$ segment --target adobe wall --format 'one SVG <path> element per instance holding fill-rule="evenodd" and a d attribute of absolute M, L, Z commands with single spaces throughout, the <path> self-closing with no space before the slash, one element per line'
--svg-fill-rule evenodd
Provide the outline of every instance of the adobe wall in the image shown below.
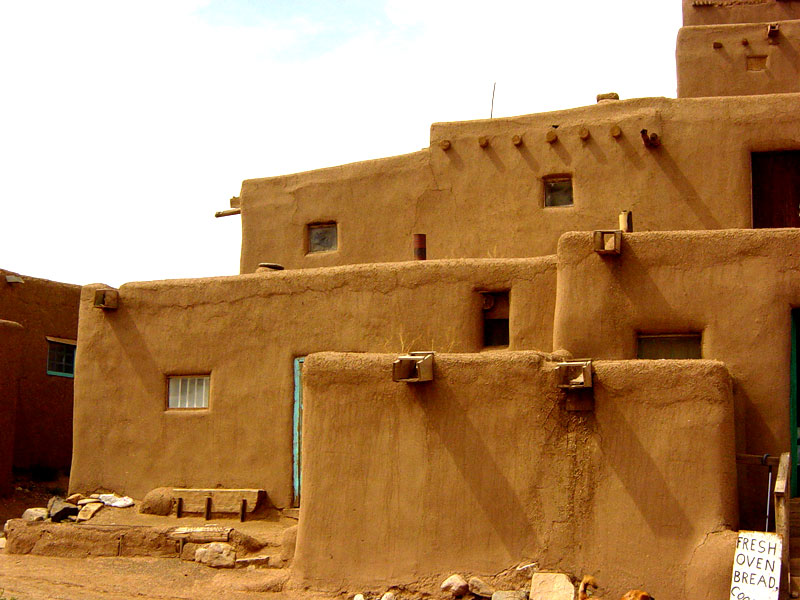
<path fill-rule="evenodd" d="M 781 22 L 778 36 L 774 40 L 778 43 L 771 43 L 766 34 L 765 23 L 685 27 L 679 31 L 676 56 L 679 98 L 750 95 L 800 92 L 800 20 Z M 800 19 L 800 7 L 798 13 L 796 19 Z"/>
<path fill-rule="evenodd" d="M 20 324 L 13 321 L 0 320 L 0 381 L 0 442 L 0 497 L 8 494 L 11 490 L 14 443 L 15 437 L 17 399 L 20 382 L 19 364 L 20 360 L 20 343 L 24 334 L 24 330 Z"/>
<path fill-rule="evenodd" d="M 800 116 L 797 112 L 798 95 L 773 95 L 756 97 L 680 99 L 653 98 L 605 102 L 582 108 L 509 118 L 432 124 L 429 149 L 405 156 L 292 175 L 243 181 L 241 196 L 243 236 L 241 272 L 253 272 L 260 261 L 277 262 L 291 268 L 408 260 L 413 257 L 412 233 L 426 233 L 428 259 L 459 257 L 516 257 L 552 255 L 562 232 L 616 227 L 620 210 L 633 210 L 636 231 L 748 228 L 752 225 L 750 151 L 800 149 Z M 310 222 L 337 221 L 339 225 L 339 251 L 305 254 L 305 227 Z M 543 207 L 544 176 L 570 173 L 573 179 L 574 205 L 570 207 Z M 657 149 L 646 148 L 639 133 L 643 129 L 660 134 L 663 144 Z M 783 43 L 769 52 L 789 52 L 793 46 Z M 558 140 L 550 145 L 544 137 L 555 130 Z M 590 137 L 584 141 L 579 134 L 586 127 Z M 614 126 L 620 128 L 620 137 L 610 135 Z M 522 143 L 516 147 L 511 139 L 521 135 Z M 483 136 L 488 146 L 478 145 Z"/>
<path fill-rule="evenodd" d="M 790 448 L 789 403 L 790 394 L 791 308 L 800 306 L 800 272 L 797 268 L 796 248 L 800 247 L 800 229 L 738 231 L 633 233 L 623 236 L 622 255 L 604 257 L 593 252 L 591 233 L 569 233 L 559 243 L 558 295 L 554 329 L 554 348 L 565 348 L 573 354 L 601 359 L 631 359 L 637 356 L 636 333 L 702 332 L 702 357 L 724 361 L 734 379 L 738 452 L 780 454 Z M 743 512 L 762 511 L 761 482 L 756 500 L 743 497 Z M 750 477 L 766 476 L 764 469 L 751 469 Z"/>
<path fill-rule="evenodd" d="M 796 1 L 778 0 L 682 0 L 684 26 L 744 23 L 768 23 L 786 20 L 800 19 L 800 6 Z"/>
<path fill-rule="evenodd" d="M 222 278 L 129 283 L 119 289 L 119 309 L 105 312 L 92 307 L 93 286 L 87 286 L 82 294 L 76 388 L 73 468 L 69 487 L 75 491 L 92 491 L 100 486 L 137 497 L 158 486 L 263 488 L 278 507 L 287 507 L 291 501 L 293 376 L 293 358 L 325 350 L 398 353 L 412 349 L 473 352 L 482 350 L 482 296 L 477 290 L 510 290 L 510 348 L 551 348 L 555 293 L 555 257 L 531 259 L 478 261 L 464 260 L 413 262 L 293 271 L 272 271 Z M 208 411 L 165 411 L 167 375 L 211 374 L 211 397 Z"/>
<path fill-rule="evenodd" d="M 629 589 L 642 586 L 657 597 L 680 598 L 722 597 L 726 593 L 733 547 L 729 539 L 716 554 L 705 552 L 707 534 L 737 525 L 731 382 L 724 365 L 713 361 L 636 361 L 595 363 L 594 411 L 567 412 L 549 356 L 532 352 L 436 355 L 434 382 L 414 385 L 391 381 L 391 355 L 317 353 L 307 358 L 304 393 L 304 495 L 292 578 L 310 586 L 389 586 L 453 572 L 490 576 L 515 565 L 537 562 L 539 570 L 559 570 L 573 575 L 594 574 L 604 587 L 604 597 L 619 597 Z M 706 575 L 719 569 L 727 574 L 721 581 Z"/>
<path fill-rule="evenodd" d="M 420 232 L 416 215 L 425 205 L 440 202 L 429 164 L 427 149 L 416 153 L 284 176 L 243 181 L 241 190 L 242 234 L 241 273 L 253 273 L 260 262 L 277 262 L 289 268 L 302 266 L 307 268 L 376 262 L 404 261 L 413 259 L 411 235 Z M 305 240 L 307 223 L 339 221 L 338 251 L 313 254 L 306 254 Z M 461 256 L 439 254 L 428 258 L 452 258 Z"/>
<path fill-rule="evenodd" d="M 77 338 L 80 286 L 23 276 L 24 283 L 8 284 L 4 276 L 17 273 L 0 269 L 0 319 L 16 321 L 24 327 L 24 334 L 19 346 L 20 363 L 19 367 L 21 375 L 17 408 L 16 431 L 13 463 L 17 467 L 43 466 L 56 469 L 64 469 L 70 466 L 72 444 L 72 423 L 73 379 L 47 374 L 48 345 L 46 336 L 75 340 Z"/>

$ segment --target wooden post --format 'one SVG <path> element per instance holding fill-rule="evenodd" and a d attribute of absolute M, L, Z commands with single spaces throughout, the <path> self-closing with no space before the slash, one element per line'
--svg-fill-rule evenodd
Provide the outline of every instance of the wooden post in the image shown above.
<path fill-rule="evenodd" d="M 781 454 L 774 489 L 774 500 L 776 533 L 782 537 L 782 558 L 780 599 L 789 598 L 791 578 L 789 570 L 790 566 L 790 509 L 789 505 L 791 485 L 791 454 L 787 452 Z"/>
<path fill-rule="evenodd" d="M 244 522 L 246 518 L 247 506 L 247 500 L 246 498 L 242 498 L 241 502 L 240 511 L 240 522 Z"/>
<path fill-rule="evenodd" d="M 177 498 L 176 511 L 176 515 L 177 519 L 182 517 L 183 509 L 183 500 L 182 496 Z"/>
<path fill-rule="evenodd" d="M 205 520 L 210 520 L 211 518 L 211 514 L 212 498 L 209 496 L 205 498 L 205 502 L 204 515 Z"/>

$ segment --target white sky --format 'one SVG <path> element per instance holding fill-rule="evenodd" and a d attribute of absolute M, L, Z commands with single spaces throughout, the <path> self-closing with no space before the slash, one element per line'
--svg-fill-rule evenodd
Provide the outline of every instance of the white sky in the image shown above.
<path fill-rule="evenodd" d="M 488 118 L 493 82 L 497 82 L 494 116 L 510 116 L 592 104 L 598 92 L 617 91 L 621 97 L 676 96 L 674 45 L 681 18 L 680 0 L 493 0 L 136 0 L 0 0 L 0 267 L 34 276 L 82 284 L 98 281 L 117 286 L 125 281 L 238 274 L 241 217 L 213 218 L 239 192 L 242 179 L 271 176 L 415 151 L 428 145 L 431 122 Z"/>

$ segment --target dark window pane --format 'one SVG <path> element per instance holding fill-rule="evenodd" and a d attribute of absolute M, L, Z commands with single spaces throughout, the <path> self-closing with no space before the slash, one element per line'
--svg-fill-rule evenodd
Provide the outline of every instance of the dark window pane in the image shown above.
<path fill-rule="evenodd" d="M 308 225 L 308 252 L 310 253 L 337 250 L 337 223 L 328 223 L 330 224 Z"/>
<path fill-rule="evenodd" d="M 48 341 L 48 355 L 47 370 L 49 374 L 74 375 L 75 346 L 70 344 Z"/>
<path fill-rule="evenodd" d="M 509 319 L 486 319 L 484 322 L 484 347 L 497 346 L 509 346 Z"/>
<path fill-rule="evenodd" d="M 544 180 L 545 192 L 545 201 L 544 205 L 548 207 L 569 206 L 573 205 L 573 193 L 571 177 L 557 177 L 547 178 Z"/>
<path fill-rule="evenodd" d="M 483 300 L 483 347 L 500 346 L 509 346 L 509 316 L 510 308 L 508 291 L 500 292 L 481 292 Z"/>
<path fill-rule="evenodd" d="M 654 335 L 638 335 L 638 358 L 643 359 L 698 359 L 702 358 L 701 334 Z"/>

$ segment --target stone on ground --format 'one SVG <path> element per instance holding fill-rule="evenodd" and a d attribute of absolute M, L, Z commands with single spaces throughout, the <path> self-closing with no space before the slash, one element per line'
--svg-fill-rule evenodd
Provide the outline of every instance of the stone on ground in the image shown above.
<path fill-rule="evenodd" d="M 27 521 L 42 521 L 46 519 L 48 515 L 48 509 L 43 507 L 38 507 L 34 508 L 29 508 L 24 511 L 22 518 Z"/>
<path fill-rule="evenodd" d="M 560 573 L 536 573 L 532 575 L 531 588 L 529 596 L 530 600 L 572 600 L 575 596 L 575 589 L 570 579 L 567 575 Z"/>
<path fill-rule="evenodd" d="M 48 514 L 52 521 L 57 522 L 64 520 L 71 516 L 76 516 L 80 509 L 74 504 L 66 502 L 64 499 L 57 496 L 53 496 L 48 503 Z"/>
<path fill-rule="evenodd" d="M 223 542 L 213 542 L 197 548 L 195 555 L 195 561 L 208 566 L 216 568 L 234 568 L 236 559 L 235 552 L 231 545 Z"/>
<path fill-rule="evenodd" d="M 494 592 L 494 591 L 491 587 L 478 577 L 471 577 L 468 583 L 469 591 L 474 595 L 487 598 L 491 598 Z"/>
<path fill-rule="evenodd" d="M 252 566 L 255 567 L 263 567 L 265 568 L 270 566 L 270 561 L 271 557 L 268 555 L 262 555 L 260 556 L 256 556 L 244 558 L 236 559 L 235 564 L 235 568 L 244 568 Z"/>
<path fill-rule="evenodd" d="M 80 500 L 84 499 L 84 495 L 77 493 L 71 495 L 66 498 L 66 502 L 77 505 Z"/>
<path fill-rule="evenodd" d="M 77 521 L 79 522 L 86 521 L 92 518 L 98 511 L 104 507 L 104 504 L 101 502 L 94 502 L 83 505 L 77 515 Z"/>
<path fill-rule="evenodd" d="M 396 598 L 395 594 L 393 592 L 389 591 L 385 593 L 384 593 L 380 600 L 395 600 Z"/>
<path fill-rule="evenodd" d="M 175 500 L 173 495 L 172 488 L 167 488 L 163 487 L 154 489 L 146 494 L 139 507 L 139 513 L 151 514 L 163 516 L 167 516 L 171 514 Z"/>
<path fill-rule="evenodd" d="M 509 591 L 495 591 L 492 596 L 492 600 L 528 600 L 528 596 L 526 592 L 519 590 L 513 590 Z"/>
<path fill-rule="evenodd" d="M 201 545 L 196 543 L 191 542 L 187 542 L 183 544 L 183 549 L 181 550 L 180 559 L 187 561 L 195 561 L 195 555 L 197 550 Z"/>
<path fill-rule="evenodd" d="M 469 586 L 466 580 L 460 574 L 453 574 L 446 579 L 442 583 L 440 587 L 442 591 L 451 593 L 455 597 L 461 597 L 465 595 L 469 592 Z"/>

